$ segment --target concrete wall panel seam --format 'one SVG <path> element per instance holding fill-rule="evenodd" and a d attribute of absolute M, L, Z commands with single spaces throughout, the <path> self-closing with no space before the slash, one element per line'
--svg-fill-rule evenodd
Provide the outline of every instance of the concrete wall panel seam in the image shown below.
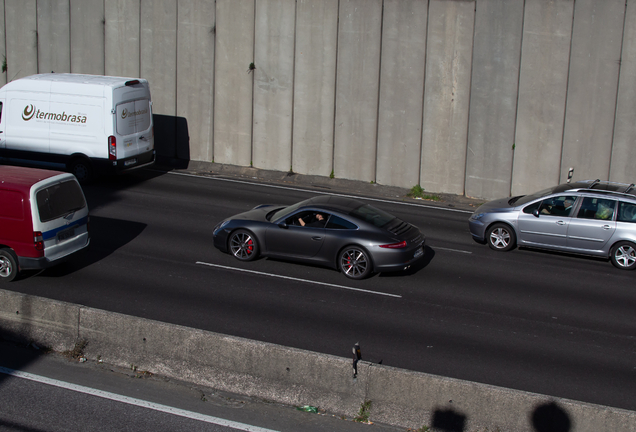
<path fill-rule="evenodd" d="M 618 60 L 619 67 L 617 80 L 618 84 L 616 88 L 616 95 L 614 108 L 613 123 L 612 131 L 611 140 L 610 154 L 613 154 L 614 146 L 614 142 L 616 133 L 617 111 L 618 113 L 619 96 L 621 77 L 621 71 L 623 47 L 624 46 L 626 29 L 627 17 L 627 0 L 625 0 L 624 12 L 623 19 L 623 30 L 621 34 L 621 41 L 620 50 L 621 56 Z M 607 179 L 611 181 L 612 166 L 613 158 L 610 156 L 608 171 L 608 175 Z"/>

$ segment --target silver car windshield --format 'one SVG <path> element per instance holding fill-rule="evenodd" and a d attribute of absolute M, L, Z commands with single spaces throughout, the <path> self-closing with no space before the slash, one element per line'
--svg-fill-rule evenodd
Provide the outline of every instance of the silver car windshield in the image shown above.
<path fill-rule="evenodd" d="M 551 194 L 557 192 L 558 185 L 557 187 L 553 187 L 546 189 L 542 190 L 533 194 L 524 196 L 514 197 L 509 200 L 509 204 L 515 206 L 524 205 L 532 201 L 543 197 Z"/>

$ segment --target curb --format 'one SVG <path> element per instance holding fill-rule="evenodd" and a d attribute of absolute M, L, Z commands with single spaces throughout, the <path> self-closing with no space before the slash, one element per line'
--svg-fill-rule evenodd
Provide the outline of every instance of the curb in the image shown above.
<path fill-rule="evenodd" d="M 83 354 L 89 359 L 149 372 L 230 392 L 296 406 L 314 405 L 334 414 L 355 417 L 363 403 L 372 401 L 369 420 L 409 428 L 420 428 L 424 425 L 447 431 L 472 431 L 495 430 L 514 432 L 540 432 L 544 431 L 583 432 L 605 430 L 616 432 L 636 430 L 636 412 L 564 399 L 416 372 L 359 361 L 357 378 L 353 378 L 351 359 L 307 351 L 160 322 L 4 290 L 0 290 L 0 335 L 7 339 L 33 343 L 58 351 L 72 351 L 78 342 L 87 342 Z"/>

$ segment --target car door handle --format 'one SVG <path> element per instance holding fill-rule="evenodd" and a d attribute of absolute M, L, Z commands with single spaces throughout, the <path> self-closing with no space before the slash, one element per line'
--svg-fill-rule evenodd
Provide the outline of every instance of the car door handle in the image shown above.
<path fill-rule="evenodd" d="M 609 230 L 611 228 L 610 225 L 604 225 L 601 227 L 605 230 Z"/>
<path fill-rule="evenodd" d="M 561 220 L 560 220 L 555 223 L 558 225 L 565 225 L 565 222 Z"/>
<path fill-rule="evenodd" d="M 320 236 L 315 236 L 311 238 L 313 239 L 311 240 L 315 240 L 317 241 L 322 240 L 322 237 Z"/>

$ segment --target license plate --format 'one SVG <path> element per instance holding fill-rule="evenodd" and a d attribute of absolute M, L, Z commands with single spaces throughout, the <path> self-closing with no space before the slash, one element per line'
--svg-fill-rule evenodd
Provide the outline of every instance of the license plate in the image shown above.
<path fill-rule="evenodd" d="M 415 252 L 414 257 L 415 258 L 417 258 L 423 255 L 424 252 L 423 247 L 421 247 Z"/>
<path fill-rule="evenodd" d="M 58 233 L 57 238 L 58 242 L 60 242 L 70 238 L 74 236 L 75 232 L 74 228 L 72 228 Z"/>
<path fill-rule="evenodd" d="M 124 163 L 125 166 L 133 165 L 137 163 L 137 159 L 135 158 L 127 160 Z"/>

